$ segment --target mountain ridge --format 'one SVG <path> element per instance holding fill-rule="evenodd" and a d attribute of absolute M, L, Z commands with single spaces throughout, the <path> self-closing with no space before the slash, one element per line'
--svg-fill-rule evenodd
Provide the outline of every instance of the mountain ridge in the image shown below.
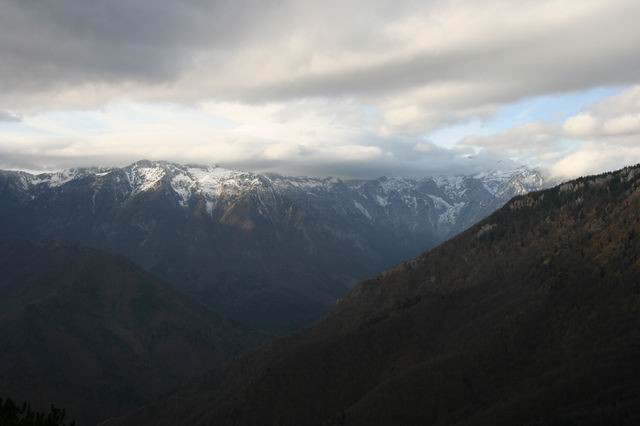
<path fill-rule="evenodd" d="M 169 181 L 170 188 L 178 197 L 177 201 L 182 207 L 186 207 L 200 197 L 204 199 L 206 212 L 211 215 L 215 204 L 225 197 L 232 197 L 244 192 L 275 192 L 288 195 L 304 192 L 313 196 L 316 191 L 330 192 L 337 186 L 358 193 L 359 197 L 352 203 L 358 213 L 373 221 L 373 216 L 362 203 L 363 199 L 367 201 L 372 195 L 366 190 L 376 189 L 379 193 L 373 193 L 373 202 L 383 209 L 390 203 L 386 195 L 415 191 L 415 187 L 432 187 L 433 194 L 428 194 L 433 203 L 431 207 L 438 211 L 438 223 L 453 225 L 444 234 L 450 236 L 468 223 L 456 227 L 455 223 L 462 209 L 468 201 L 464 200 L 465 180 L 478 180 L 487 192 L 496 197 L 495 204 L 503 203 L 512 197 L 545 187 L 549 183 L 539 170 L 523 166 L 507 171 L 489 171 L 475 174 L 416 178 L 404 177 L 382 177 L 375 179 L 343 179 L 332 177 L 286 176 L 275 174 L 263 174 L 227 169 L 216 166 L 188 164 L 183 165 L 165 161 L 140 160 L 125 167 L 97 167 L 77 168 L 38 174 L 16 171 L 2 172 L 19 176 L 18 185 L 28 196 L 35 198 L 40 190 L 60 187 L 75 180 L 95 177 L 99 186 L 102 179 L 112 174 L 122 174 L 127 183 L 122 191 L 127 199 L 145 192 L 153 192 L 165 181 Z M 416 198 L 403 198 L 405 205 L 416 208 Z"/>
<path fill-rule="evenodd" d="M 492 170 L 474 174 L 442 175 L 431 177 L 382 176 L 378 178 L 362 179 L 344 179 L 336 177 L 290 176 L 273 173 L 257 173 L 223 168 L 217 165 L 193 164 L 182 164 L 166 161 L 139 160 L 127 166 L 121 167 L 86 167 L 66 169 L 52 172 L 1 171 L 5 173 L 14 173 L 21 176 L 22 189 L 27 190 L 42 186 L 52 188 L 61 186 L 73 180 L 90 176 L 103 177 L 115 172 L 123 171 L 131 187 L 131 195 L 150 190 L 160 183 L 163 178 L 170 177 L 172 189 L 182 198 L 181 203 L 186 204 L 191 191 L 209 196 L 220 196 L 223 189 L 230 193 L 232 189 L 247 190 L 261 183 L 273 183 L 273 190 L 306 190 L 320 187 L 327 190 L 336 185 L 343 184 L 352 189 L 359 189 L 367 183 L 386 182 L 396 183 L 396 190 L 404 186 L 433 183 L 452 194 L 451 188 L 460 184 L 460 179 L 471 178 L 480 180 L 488 191 L 494 195 L 508 192 L 509 186 L 514 193 L 511 196 L 527 192 L 534 188 L 540 188 L 547 179 L 539 169 L 522 166 L 507 170 Z M 519 182 L 509 185 L 509 182 L 523 177 Z M 215 186 L 207 186 L 211 182 Z"/>

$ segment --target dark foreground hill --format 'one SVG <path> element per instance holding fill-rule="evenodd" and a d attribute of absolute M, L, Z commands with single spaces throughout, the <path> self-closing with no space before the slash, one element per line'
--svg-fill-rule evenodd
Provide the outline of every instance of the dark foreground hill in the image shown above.
<path fill-rule="evenodd" d="M 640 167 L 609 174 L 580 179 L 549 190 L 517 197 L 496 213 L 458 237 L 421 256 L 356 287 L 325 320 L 304 333 L 277 340 L 163 399 L 108 425 L 554 425 L 640 425 L 640 214 Z"/>
<path fill-rule="evenodd" d="M 124 258 L 81 247 L 60 243 L 0 242 L 0 395 L 9 395 L 16 400 L 30 401 L 36 410 L 47 410 L 52 403 L 67 409 L 68 418 L 77 419 L 81 425 L 89 425 L 142 404 L 191 378 L 221 364 L 255 343 L 255 335 L 222 319 L 203 306 L 189 299 L 152 275 L 135 266 Z"/>

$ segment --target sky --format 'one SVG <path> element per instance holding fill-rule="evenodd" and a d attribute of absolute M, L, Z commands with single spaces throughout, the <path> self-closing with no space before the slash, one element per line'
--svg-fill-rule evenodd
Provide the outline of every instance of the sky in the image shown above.
<path fill-rule="evenodd" d="M 46 170 L 94 165 L 119 166 L 144 158 L 300 175 L 362 177 L 461 174 L 526 165 L 542 168 L 555 177 L 568 178 L 615 169 L 640 162 L 640 2 L 636 0 L 245 0 L 2 0 L 0 10 L 0 169 Z"/>

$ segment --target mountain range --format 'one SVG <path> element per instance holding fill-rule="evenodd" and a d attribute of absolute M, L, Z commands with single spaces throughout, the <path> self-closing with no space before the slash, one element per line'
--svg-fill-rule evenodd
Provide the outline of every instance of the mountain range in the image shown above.
<path fill-rule="evenodd" d="M 154 425 L 392 425 L 636 425 L 640 423 L 640 251 L 640 165 L 612 173 L 578 179 L 550 189 L 516 197 L 492 215 L 438 247 L 355 286 L 319 324 L 289 337 L 276 339 L 149 406 L 109 422 L 107 426 Z"/>
<path fill-rule="evenodd" d="M 78 243 L 123 255 L 229 318 L 269 332 L 284 333 L 309 324 L 323 314 L 357 282 L 432 247 L 458 233 L 490 214 L 513 196 L 541 189 L 549 184 L 538 170 L 522 168 L 505 172 L 496 171 L 469 176 L 422 178 L 383 178 L 368 180 L 347 180 L 332 178 L 289 177 L 229 170 L 216 166 L 183 165 L 165 162 L 142 160 L 123 168 L 111 167 L 82 168 L 35 175 L 18 171 L 0 171 L 0 239 L 61 240 Z"/>

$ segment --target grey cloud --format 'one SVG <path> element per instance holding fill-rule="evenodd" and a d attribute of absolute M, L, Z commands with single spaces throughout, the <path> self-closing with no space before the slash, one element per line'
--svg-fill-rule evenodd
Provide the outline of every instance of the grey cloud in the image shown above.
<path fill-rule="evenodd" d="M 322 155 L 327 153 L 313 148 L 302 147 L 286 158 L 278 159 L 270 159 L 259 153 L 234 161 L 222 161 L 218 158 L 192 154 L 188 149 L 183 151 L 175 150 L 173 154 L 159 157 L 133 153 L 97 155 L 89 150 L 69 157 L 60 153 L 74 142 L 59 141 L 55 147 L 51 145 L 47 150 L 30 151 L 0 148 L 0 169 L 16 169 L 36 171 L 54 170 L 65 168 L 97 166 L 124 166 L 145 157 L 154 160 L 165 160 L 186 163 L 203 163 L 216 164 L 233 169 L 263 172 L 272 172 L 287 175 L 326 176 L 335 176 L 345 178 L 375 178 L 383 176 L 402 176 L 415 177 L 464 174 L 470 174 L 490 169 L 514 168 L 518 164 L 497 152 L 481 152 L 477 154 L 472 150 L 466 148 L 458 149 L 449 149 L 432 145 L 428 152 L 422 152 L 415 149 L 416 145 L 424 140 L 407 138 L 400 140 L 388 139 L 382 140 L 369 140 L 370 145 L 384 147 L 384 154 L 365 161 L 342 158 L 338 155 Z"/>
<path fill-rule="evenodd" d="M 282 57 L 283 62 L 311 62 L 316 54 L 330 56 L 336 52 L 369 53 L 382 59 L 373 64 L 337 68 L 331 71 L 290 74 L 280 81 L 237 81 L 224 86 L 210 86 L 209 82 L 190 81 L 190 91 L 201 97 L 223 97 L 248 101 L 266 101 L 310 97 L 358 96 L 365 97 L 390 95 L 424 86 L 446 83 L 475 84 L 482 88 L 435 106 L 455 108 L 512 101 L 530 95 L 574 90 L 600 85 L 629 83 L 636 80 L 640 61 L 640 28 L 634 23 L 640 12 L 640 2 L 618 1 L 596 16 L 579 17 L 566 23 L 522 29 L 522 31 L 500 33 L 499 29 L 485 28 L 477 40 L 470 39 L 462 46 L 455 45 L 396 56 L 382 30 L 394 20 L 437 10 L 448 2 L 440 1 L 425 2 L 376 0 L 371 2 L 351 1 L 303 4 L 290 0 L 197 0 L 186 2 L 163 0 L 43 0 L 8 0 L 0 3 L 0 88 L 6 93 L 45 90 L 57 86 L 133 82 L 155 85 L 175 82 L 179 76 L 200 65 L 201 55 L 213 60 L 211 73 L 203 73 L 215 81 L 227 63 L 253 49 L 269 49 L 272 40 L 294 40 L 301 34 L 310 34 L 308 44 L 299 58 Z M 523 8 L 530 7 L 536 2 L 526 0 L 521 2 Z M 253 64 L 257 78 L 263 73 L 258 64 Z M 181 96 L 179 87 L 168 96 Z M 272 55 L 287 55 L 275 49 Z"/>
<path fill-rule="evenodd" d="M 15 115 L 5 111 L 0 111 L 0 122 L 20 122 L 21 118 Z"/>
<path fill-rule="evenodd" d="M 264 86 L 248 87 L 241 95 L 253 100 L 284 99 L 313 96 L 380 96 L 435 84 L 477 84 L 478 89 L 468 92 L 465 96 L 439 100 L 438 106 L 454 108 L 493 103 L 504 103 L 535 95 L 573 91 L 596 86 L 626 84 L 637 81 L 640 67 L 640 28 L 635 23 L 640 13 L 640 3 L 630 1 L 616 4 L 603 13 L 543 31 L 542 29 L 525 30 L 521 33 L 496 34 L 486 40 L 470 41 L 462 47 L 455 46 L 445 50 L 414 52 L 373 65 L 365 65 L 323 73 L 302 76 L 298 78 Z"/>
<path fill-rule="evenodd" d="M 364 139 L 370 146 L 381 147 L 384 154 L 366 161 L 356 161 L 337 158 L 319 158 L 313 150 L 305 149 L 301 150 L 299 155 L 280 160 L 271 160 L 259 155 L 241 161 L 224 163 L 228 167 L 249 170 L 256 170 L 294 175 L 335 176 L 346 178 L 368 178 L 386 176 L 395 176 L 418 177 L 444 175 L 471 174 L 486 170 L 503 169 L 511 169 L 520 165 L 499 152 L 489 151 L 476 152 L 467 148 L 446 148 L 431 144 L 428 152 L 416 150 L 416 145 L 427 142 L 419 138 L 379 138 L 372 135 Z"/>
<path fill-rule="evenodd" d="M 476 136 L 469 136 L 462 139 L 458 144 L 462 146 L 477 147 L 504 152 L 513 152 L 522 155 L 534 153 L 542 153 L 550 151 L 557 151 L 562 133 L 558 127 L 541 123 L 528 123 L 530 124 L 512 128 L 500 133 L 490 135 Z"/>
<path fill-rule="evenodd" d="M 5 0 L 0 5 L 0 54 L 3 59 L 0 65 L 0 88 L 4 93 L 37 91 L 66 86 L 134 81 L 145 83 L 160 83 L 172 81 L 190 64 L 197 52 L 203 49 L 211 51 L 232 49 L 260 27 L 259 14 L 278 13 L 277 0 L 237 2 L 230 0 L 176 2 L 167 0 L 112 0 L 107 2 L 98 0 Z"/>
<path fill-rule="evenodd" d="M 52 156 L 45 154 L 14 152 L 4 152 L 0 149 L 0 169 L 7 170 L 24 170 L 36 172 L 41 172 L 79 167 L 104 166 L 119 166 L 131 163 L 135 160 L 128 156 L 116 156 L 88 155 L 80 157 L 60 157 Z"/>

